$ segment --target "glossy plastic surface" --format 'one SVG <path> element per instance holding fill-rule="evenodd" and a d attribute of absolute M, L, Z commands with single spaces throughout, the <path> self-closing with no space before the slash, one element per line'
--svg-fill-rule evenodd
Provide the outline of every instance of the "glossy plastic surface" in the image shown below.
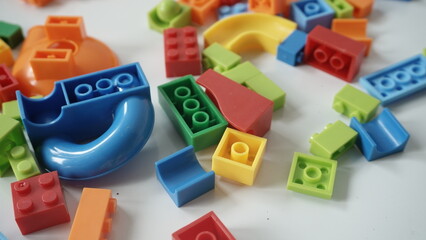
<path fill-rule="evenodd" d="M 0 114 L 0 177 L 4 175 L 10 168 L 9 158 L 10 156 L 9 154 L 10 150 L 16 146 L 21 146 L 27 144 L 21 128 L 20 123 L 16 120 Z"/>
<path fill-rule="evenodd" d="M 345 0 L 354 7 L 354 9 L 353 16 L 357 18 L 363 18 L 369 16 L 373 8 L 374 2 L 376 0 Z"/>
<path fill-rule="evenodd" d="M 225 48 L 220 44 L 214 43 L 209 46 L 203 50 L 202 54 L 203 58 L 203 68 L 206 70 L 210 68 L 217 72 L 222 73 L 231 69 L 240 64 L 241 60 L 241 56 Z"/>
<path fill-rule="evenodd" d="M 216 12 L 220 4 L 220 0 L 178 0 L 178 2 L 186 5 L 190 7 L 191 9 L 192 22 L 197 24 L 202 25 L 206 24 L 209 20 L 216 20 L 217 17 Z"/>
<path fill-rule="evenodd" d="M 41 99 L 28 99 L 18 92 L 17 95 L 23 122 L 29 137 L 36 151 L 37 158 L 43 167 L 50 171 L 57 170 L 61 178 L 72 180 L 82 180 L 94 178 L 104 175 L 122 166 L 141 150 L 152 132 L 154 121 L 153 107 L 151 102 L 149 85 L 138 63 L 134 63 L 61 81 L 55 83 L 55 89 L 51 95 Z"/>
<path fill-rule="evenodd" d="M 333 10 L 335 13 L 335 18 L 352 18 L 353 16 L 354 7 L 345 0 L 324 0 Z"/>
<path fill-rule="evenodd" d="M 365 56 L 368 56 L 371 46 L 372 42 L 372 38 L 367 37 L 367 28 L 368 20 L 366 19 L 334 19 L 332 23 L 332 28 L 330 29 L 334 32 L 341 34 L 366 45 L 366 47 L 367 47 Z"/>
<path fill-rule="evenodd" d="M 15 93 L 18 89 L 19 88 L 19 84 L 16 79 L 12 76 L 9 70 L 6 65 L 2 64 L 0 64 L 0 103 L 11 101 L 16 99 L 16 95 Z"/>
<path fill-rule="evenodd" d="M 350 127 L 358 132 L 358 138 L 356 144 L 367 160 L 370 161 L 403 151 L 409 139 L 410 135 L 390 111 L 389 109 L 385 108 L 379 116 L 368 123 L 362 124 L 355 118 L 351 119 Z"/>
<path fill-rule="evenodd" d="M 191 11 L 190 7 L 180 4 L 172 0 L 162 0 L 157 6 L 148 13 L 148 23 L 150 28 L 161 33 L 164 30 L 168 28 L 178 28 L 190 25 L 191 21 Z"/>
<path fill-rule="evenodd" d="M 3 115 L 21 122 L 21 119 L 19 110 L 19 106 L 17 100 L 12 100 L 14 101 L 3 102 L 2 105 L 2 115 Z"/>
<path fill-rule="evenodd" d="M 377 98 L 382 102 L 382 105 L 387 105 L 400 100 L 426 88 L 426 57 L 422 55 L 417 55 L 415 56 L 397 63 L 368 75 L 361 77 L 360 80 L 361 85 L 372 95 Z"/>
<path fill-rule="evenodd" d="M 244 13 L 248 11 L 248 4 L 246 3 L 236 3 L 235 5 L 227 6 L 221 6 L 218 10 L 218 15 L 219 19 L 220 19 L 234 15 Z"/>
<path fill-rule="evenodd" d="M 305 32 L 309 33 L 315 26 L 320 25 L 329 28 L 335 13 L 331 7 L 326 3 L 322 0 L 303 0 L 301 1 L 297 1 L 292 3 L 292 18 L 297 24 L 298 29 Z"/>
<path fill-rule="evenodd" d="M 8 153 L 8 159 L 17 180 L 25 179 L 40 174 L 40 171 L 37 165 L 37 163 L 33 155 L 28 148 L 27 143 L 22 145 L 13 147 Z"/>
<path fill-rule="evenodd" d="M 14 48 L 18 46 L 23 40 L 24 39 L 21 27 L 18 25 L 10 23 L 4 21 L 0 21 L 0 38 L 8 45 L 12 48 Z"/>
<path fill-rule="evenodd" d="M 284 1 L 282 0 L 248 0 L 249 9 L 254 12 L 270 14 L 274 15 L 282 12 Z"/>
<path fill-rule="evenodd" d="M 0 240 L 8 240 L 4 234 L 0 232 Z"/>
<path fill-rule="evenodd" d="M 286 63 L 290 65 L 295 66 L 302 63 L 303 59 L 303 51 L 306 43 L 307 35 L 306 33 L 299 30 L 296 30 L 282 42 L 279 44 L 277 52 L 277 59 Z"/>
<path fill-rule="evenodd" d="M 157 178 L 178 208 L 209 191 L 214 189 L 215 185 L 215 172 L 211 171 L 207 172 L 202 168 L 197 159 L 193 147 L 190 145 L 176 152 L 171 155 L 156 162 L 155 165 Z"/>
<path fill-rule="evenodd" d="M 0 63 L 1 65 L 5 65 L 8 67 L 12 67 L 14 63 L 14 58 L 11 50 L 9 46 L 1 39 L 0 40 Z"/>
<path fill-rule="evenodd" d="M 259 13 L 248 13 L 244 14 L 239 14 L 225 18 L 211 25 L 203 34 L 206 47 L 216 42 L 230 50 L 237 53 L 256 50 L 264 50 L 276 56 L 277 46 L 297 27 L 296 23 L 281 17 Z"/>

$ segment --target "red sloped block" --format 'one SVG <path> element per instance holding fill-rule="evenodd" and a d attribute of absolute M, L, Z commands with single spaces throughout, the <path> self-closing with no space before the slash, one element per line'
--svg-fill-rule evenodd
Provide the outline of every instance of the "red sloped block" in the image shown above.
<path fill-rule="evenodd" d="M 23 235 L 27 234 L 56 225 L 70 221 L 70 217 L 65 203 L 57 173 L 56 171 L 47 173 L 11 183 L 11 187 L 15 219 Z"/>
<path fill-rule="evenodd" d="M 1 64 L 0 67 L 0 103 L 5 102 L 11 101 L 16 99 L 16 96 L 15 91 L 18 90 L 18 81 L 13 77 L 5 64 Z"/>
<path fill-rule="evenodd" d="M 173 240 L 187 240 L 191 239 L 200 240 L 236 240 L 235 238 L 215 214 L 213 211 L 211 211 L 193 222 L 177 231 L 172 234 Z"/>
<path fill-rule="evenodd" d="M 214 71 L 209 69 L 197 79 L 197 83 L 206 88 L 206 93 L 212 100 L 232 127 L 240 131 L 259 136 L 262 136 L 268 132 L 270 128 L 272 119 L 273 105 L 272 101 L 258 94 L 235 82 Z"/>
<path fill-rule="evenodd" d="M 308 35 L 304 53 L 305 55 L 304 61 L 310 65 L 344 80 L 350 83 L 358 72 L 366 50 L 366 45 L 339 34 L 332 31 L 331 30 L 321 26 L 316 26 Z"/>
<path fill-rule="evenodd" d="M 190 26 L 182 28 L 171 28 L 164 30 L 164 51 L 165 55 L 166 77 L 177 77 L 186 75 L 190 74 L 195 75 L 200 75 L 202 71 L 202 66 L 200 52 L 197 37 L 197 33 L 195 28 Z"/>

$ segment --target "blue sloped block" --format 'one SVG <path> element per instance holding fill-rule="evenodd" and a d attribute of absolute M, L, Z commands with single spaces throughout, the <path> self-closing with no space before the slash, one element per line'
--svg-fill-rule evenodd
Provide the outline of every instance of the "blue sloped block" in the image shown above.
<path fill-rule="evenodd" d="M 386 105 L 392 103 L 426 88 L 426 57 L 422 55 L 417 55 L 395 64 L 371 74 L 361 77 L 360 80 L 361 85 L 372 95 L 377 98 L 382 102 L 382 105 Z"/>
<path fill-rule="evenodd" d="M 376 118 L 369 122 L 362 124 L 354 117 L 351 120 L 350 127 L 358 132 L 358 138 L 356 144 L 367 160 L 370 161 L 403 151 L 409 139 L 410 135 L 389 110 L 386 107 L 381 114 Z"/>
<path fill-rule="evenodd" d="M 326 3 L 322 0 L 303 0 L 301 1 L 293 2 L 291 8 L 292 6 L 292 18 L 298 25 L 298 29 L 308 33 L 317 25 L 321 25 L 327 28 L 331 28 L 330 27 L 335 14 L 334 10 Z"/>
<path fill-rule="evenodd" d="M 237 3 L 237 4 L 230 6 L 223 6 L 218 9 L 218 13 L 219 19 L 220 19 L 237 14 L 244 13 L 248 11 L 248 4 L 246 3 Z"/>
<path fill-rule="evenodd" d="M 205 172 L 197 160 L 192 144 L 167 157 L 160 160 L 155 163 L 157 179 L 158 179 L 177 206 L 179 207 L 213 189 L 215 185 L 215 174 L 213 171 Z"/>
<path fill-rule="evenodd" d="M 292 34 L 285 39 L 278 47 L 277 55 L 277 59 L 286 63 L 290 65 L 295 66 L 301 63 L 303 59 L 303 51 L 306 43 L 307 35 L 306 33 L 298 30 L 294 30 Z"/>

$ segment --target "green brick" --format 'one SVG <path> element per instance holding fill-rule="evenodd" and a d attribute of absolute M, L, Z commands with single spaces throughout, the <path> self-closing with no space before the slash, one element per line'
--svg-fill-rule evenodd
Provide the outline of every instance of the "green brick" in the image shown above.
<path fill-rule="evenodd" d="M 241 60 L 241 56 L 225 48 L 221 45 L 217 43 L 214 43 L 202 51 L 203 59 L 203 66 L 205 70 L 209 69 L 211 68 L 217 72 L 222 73 L 231 69 L 240 64 Z"/>
<path fill-rule="evenodd" d="M 257 69 L 254 65 L 247 61 L 235 67 L 230 70 L 223 73 L 222 74 L 227 77 L 236 82 L 243 85 L 259 94 L 268 99 L 274 102 L 274 111 L 284 107 L 286 93 L 270 79 Z"/>
<path fill-rule="evenodd" d="M 38 167 L 35 159 L 28 147 L 26 143 L 22 145 L 13 147 L 9 152 L 8 155 L 9 161 L 12 168 L 17 179 L 18 180 L 26 179 L 27 178 L 40 174 L 40 171 Z"/>
<path fill-rule="evenodd" d="M 18 102 L 17 100 L 15 100 L 11 101 L 2 103 L 2 113 L 3 115 L 16 120 L 20 122 L 21 122 L 22 125 L 21 119 Z"/>
<path fill-rule="evenodd" d="M 26 142 L 25 138 L 23 134 L 20 122 L 6 116 L 0 114 L 0 176 L 3 176 L 4 174 L 10 167 L 8 156 L 8 152 L 15 146 L 25 144 Z"/>
<path fill-rule="evenodd" d="M 334 185 L 337 166 L 337 161 L 296 152 L 294 155 L 292 165 L 290 171 L 287 185 L 287 189 L 293 191 L 326 199 L 330 199 L 332 197 Z"/>
<path fill-rule="evenodd" d="M 367 122 L 372 119 L 375 115 L 380 104 L 380 101 L 377 99 L 348 84 L 345 86 L 335 95 L 333 103 L 333 109 L 342 114 L 350 118 L 355 117 L 359 122 L 363 123 Z"/>
<path fill-rule="evenodd" d="M 426 56 L 426 48 L 424 48 L 423 51 L 423 55 Z"/>
<path fill-rule="evenodd" d="M 352 18 L 354 9 L 353 6 L 344 0 L 325 0 L 325 1 L 335 12 L 335 17 L 338 18 Z"/>
<path fill-rule="evenodd" d="M 14 48 L 20 44 L 23 40 L 23 35 L 21 27 L 19 25 L 8 23 L 9 22 L 0 21 L 0 38 L 7 44 L 12 48 Z"/>
<path fill-rule="evenodd" d="M 150 28 L 161 33 L 162 33 L 164 29 L 171 28 L 178 28 L 190 25 L 191 21 L 191 8 L 182 4 L 180 4 L 172 0 L 163 0 L 153 9 L 148 13 L 148 23 Z"/>
<path fill-rule="evenodd" d="M 311 143 L 310 152 L 315 155 L 329 159 L 336 159 L 340 157 L 344 153 L 354 146 L 358 133 L 351 128 L 340 121 L 336 121 L 336 122 L 332 124 L 328 124 L 320 134 L 315 134 L 311 137 L 310 142 Z"/>
<path fill-rule="evenodd" d="M 195 151 L 201 150 L 219 142 L 228 124 L 228 123 L 213 103 L 195 81 L 192 75 L 188 75 L 177 79 L 168 83 L 158 86 L 160 104 L 170 119 L 181 136 L 188 145 L 193 145 Z M 204 120 L 208 115 L 208 120 Z"/>

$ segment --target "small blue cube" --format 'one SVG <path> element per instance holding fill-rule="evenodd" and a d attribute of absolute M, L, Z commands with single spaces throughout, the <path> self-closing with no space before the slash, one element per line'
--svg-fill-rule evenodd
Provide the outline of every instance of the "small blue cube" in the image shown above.
<path fill-rule="evenodd" d="M 295 66 L 299 64 L 303 61 L 303 51 L 306 43 L 307 35 L 306 33 L 298 30 L 294 30 L 292 34 L 287 37 L 278 47 L 277 55 L 277 59 L 286 63 L 290 65 Z"/>

